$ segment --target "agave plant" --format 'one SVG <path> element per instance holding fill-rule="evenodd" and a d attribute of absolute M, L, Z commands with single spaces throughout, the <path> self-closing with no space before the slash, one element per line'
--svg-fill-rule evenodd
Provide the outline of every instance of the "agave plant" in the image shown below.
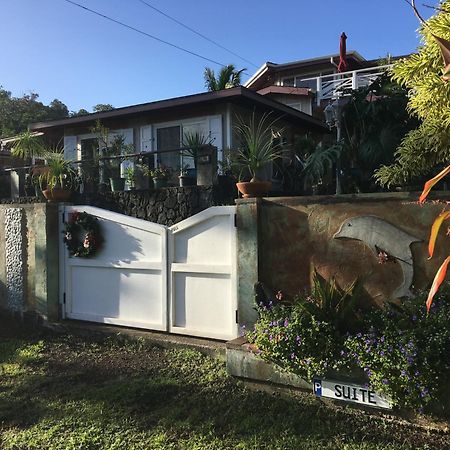
<path fill-rule="evenodd" d="M 203 147 L 208 145 L 212 145 L 213 140 L 211 137 L 207 136 L 201 132 L 196 131 L 194 132 L 186 131 L 183 135 L 182 143 L 182 147 L 187 149 L 183 151 L 183 155 L 190 156 L 194 158 L 194 164 L 196 164 L 198 150 Z"/>
<path fill-rule="evenodd" d="M 248 122 L 244 120 L 241 116 L 237 116 L 237 122 L 235 129 L 239 136 L 241 143 L 241 148 L 238 149 L 234 157 L 233 165 L 239 170 L 240 178 L 245 171 L 249 172 L 253 181 L 257 181 L 258 175 L 261 169 L 272 163 L 273 161 L 282 156 L 282 143 L 280 139 L 285 128 L 277 128 L 278 119 L 272 119 L 270 113 L 264 113 L 259 120 L 254 110 Z"/>

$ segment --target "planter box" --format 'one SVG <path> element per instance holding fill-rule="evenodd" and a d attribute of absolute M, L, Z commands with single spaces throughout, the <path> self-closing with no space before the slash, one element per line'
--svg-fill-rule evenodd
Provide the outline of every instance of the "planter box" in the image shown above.
<path fill-rule="evenodd" d="M 306 381 L 297 375 L 278 369 L 275 365 L 265 362 L 251 351 L 251 344 L 248 344 L 244 336 L 227 342 L 226 346 L 227 360 L 227 371 L 229 374 L 237 377 L 283 385 L 291 386 L 297 388 L 308 390 L 312 392 L 312 384 Z"/>

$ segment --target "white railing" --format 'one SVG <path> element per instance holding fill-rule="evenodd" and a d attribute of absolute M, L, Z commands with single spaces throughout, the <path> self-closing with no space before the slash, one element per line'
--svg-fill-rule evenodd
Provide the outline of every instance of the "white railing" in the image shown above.
<path fill-rule="evenodd" d="M 368 86 L 389 69 L 393 66 L 391 65 L 382 65 L 384 66 L 379 66 L 352 71 L 302 79 L 299 82 L 316 80 L 316 93 L 317 105 L 323 100 L 332 99 L 345 96 L 350 95 L 350 90 L 352 90 Z"/>

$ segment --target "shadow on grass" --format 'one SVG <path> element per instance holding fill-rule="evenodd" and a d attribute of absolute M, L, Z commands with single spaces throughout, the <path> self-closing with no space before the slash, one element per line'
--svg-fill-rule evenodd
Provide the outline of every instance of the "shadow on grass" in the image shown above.
<path fill-rule="evenodd" d="M 363 413 L 350 413 L 326 407 L 310 396 L 288 398 L 247 390 L 239 383 L 225 375 L 222 364 L 191 351 L 170 351 L 84 342 L 48 342 L 37 358 L 23 359 L 23 353 L 35 354 L 29 348 L 36 348 L 36 343 L 13 341 L 0 347 L 0 361 L 17 362 L 23 371 L 0 379 L 0 414 L 4 448 L 42 448 L 61 439 L 61 447 L 55 444 L 53 448 L 71 448 L 63 438 L 69 436 L 75 441 L 74 448 L 115 448 L 112 441 L 125 448 L 221 448 L 335 449 L 340 448 L 448 448 L 449 443 L 446 436 L 428 434 L 420 430 L 396 425 Z M 116 362 L 125 360 L 130 359 L 148 360 L 147 371 L 115 370 Z M 100 367 L 108 361 L 107 367 Z"/>

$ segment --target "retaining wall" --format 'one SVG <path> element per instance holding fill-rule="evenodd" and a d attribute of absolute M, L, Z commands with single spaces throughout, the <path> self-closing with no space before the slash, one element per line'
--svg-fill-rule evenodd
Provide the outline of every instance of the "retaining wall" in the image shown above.
<path fill-rule="evenodd" d="M 343 288 L 359 278 L 363 281 L 364 288 L 363 297 L 366 301 L 381 304 L 386 300 L 416 293 L 429 287 L 437 269 L 448 253 L 448 239 L 443 231 L 438 239 L 434 259 L 427 261 L 427 246 L 431 224 L 444 207 L 442 203 L 430 202 L 423 206 L 417 205 L 418 193 L 389 193 L 383 194 L 370 194 L 237 200 L 239 261 L 239 304 L 241 323 L 250 325 L 255 318 L 253 285 L 258 279 L 274 292 L 280 290 L 290 297 L 310 290 L 312 272 L 316 270 L 327 279 L 334 276 Z M 446 193 L 435 193 L 434 198 L 443 200 L 448 197 Z"/>

